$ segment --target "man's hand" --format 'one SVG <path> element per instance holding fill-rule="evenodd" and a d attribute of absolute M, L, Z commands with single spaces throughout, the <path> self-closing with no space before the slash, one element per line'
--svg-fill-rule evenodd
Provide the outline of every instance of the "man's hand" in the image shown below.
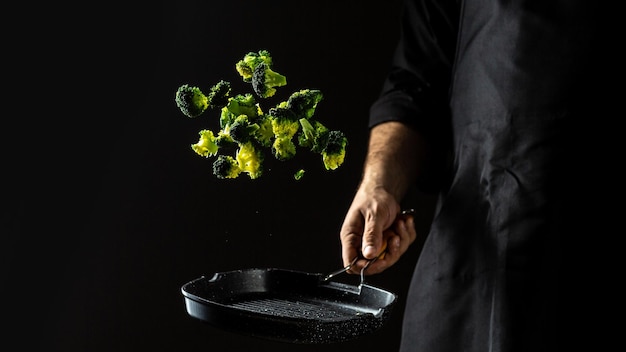
<path fill-rule="evenodd" d="M 365 273 L 370 274 L 380 273 L 396 263 L 417 237 L 414 221 L 412 214 L 401 214 L 399 204 L 391 197 L 383 191 L 371 194 L 366 190 L 360 190 L 357 195 L 344 221 L 340 235 L 342 246 L 342 258 L 345 266 L 351 263 L 353 259 L 361 254 L 366 259 L 374 259 L 384 251 L 384 255 L 371 264 Z M 359 260 L 350 268 L 349 273 L 360 273 L 362 267 L 366 264 L 366 260 Z"/>
<path fill-rule="evenodd" d="M 425 144 L 416 132 L 409 127 L 399 122 L 388 122 L 372 127 L 362 181 L 343 222 L 340 234 L 342 245 L 342 261 L 347 265 L 360 255 L 367 259 L 372 259 L 379 255 L 383 245 L 383 241 L 387 241 L 387 252 L 384 258 L 377 260 L 366 270 L 368 274 L 378 273 L 396 263 L 416 237 L 416 232 L 412 216 L 400 216 L 400 208 L 399 201 L 415 178 L 426 149 Z M 358 274 L 366 261 L 360 259 L 348 272 Z"/>

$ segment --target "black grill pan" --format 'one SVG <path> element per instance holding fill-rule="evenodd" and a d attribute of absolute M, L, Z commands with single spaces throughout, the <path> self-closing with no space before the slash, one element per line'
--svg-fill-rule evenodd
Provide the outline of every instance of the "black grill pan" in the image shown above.
<path fill-rule="evenodd" d="M 297 344 L 325 344 L 346 341 L 371 333 L 380 328 L 388 319 L 397 297 L 394 293 L 362 283 L 356 286 L 326 280 L 322 274 L 270 268 L 271 269 L 249 269 L 217 273 L 210 278 L 204 276 L 189 282 L 182 286 L 186 309 L 189 315 L 219 328 L 256 337 Z"/>

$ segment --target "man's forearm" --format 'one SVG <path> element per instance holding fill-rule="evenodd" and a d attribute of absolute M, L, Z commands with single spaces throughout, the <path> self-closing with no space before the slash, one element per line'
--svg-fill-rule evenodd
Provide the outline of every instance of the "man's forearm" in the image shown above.
<path fill-rule="evenodd" d="M 383 188 L 395 196 L 398 201 L 403 197 L 410 185 L 414 182 L 427 155 L 427 145 L 421 136 L 414 130 L 408 126 L 398 122 L 390 121 L 373 127 L 370 133 L 369 145 L 364 168 L 362 187 L 374 188 Z"/>

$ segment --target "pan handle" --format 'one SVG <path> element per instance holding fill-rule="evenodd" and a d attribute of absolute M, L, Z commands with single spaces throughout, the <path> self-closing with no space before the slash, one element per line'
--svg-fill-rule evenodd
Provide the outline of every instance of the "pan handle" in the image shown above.
<path fill-rule="evenodd" d="M 329 274 L 322 278 L 322 281 L 327 281 L 331 278 L 345 272 L 351 268 L 359 259 L 363 259 L 364 258 L 360 255 L 353 259 L 351 263 L 344 267 L 340 269 Z M 367 261 L 366 265 L 362 268 L 361 273 L 361 285 L 363 282 L 363 274 L 365 269 L 373 262 L 380 258 L 384 257 L 387 245 L 387 241 L 383 241 L 383 247 L 379 255 L 374 258 Z"/>
<path fill-rule="evenodd" d="M 224 273 L 214 273 L 214 275 L 207 281 L 210 283 L 214 283 L 220 280 L 224 277 Z"/>
<path fill-rule="evenodd" d="M 354 258 L 351 263 L 344 267 L 340 269 L 335 271 L 328 274 L 322 278 L 322 281 L 327 281 L 333 277 L 345 272 L 351 268 L 356 262 L 359 258 L 359 256 L 358 256 Z"/>

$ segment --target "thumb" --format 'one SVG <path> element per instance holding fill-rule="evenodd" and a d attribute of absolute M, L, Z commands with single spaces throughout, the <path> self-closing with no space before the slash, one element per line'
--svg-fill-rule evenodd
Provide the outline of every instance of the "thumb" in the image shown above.
<path fill-rule="evenodd" d="M 382 245 L 382 227 L 378 225 L 381 222 L 370 221 L 365 224 L 365 228 L 363 233 L 362 246 L 362 253 L 363 257 L 367 259 L 371 259 L 375 258 L 378 254 Z"/>
<path fill-rule="evenodd" d="M 361 251 L 364 258 L 369 259 L 373 259 L 379 255 L 383 250 L 383 231 L 392 225 L 396 218 L 396 212 L 380 210 L 375 212 L 369 216 L 365 216 L 365 221 L 362 240 L 362 249 Z"/>

